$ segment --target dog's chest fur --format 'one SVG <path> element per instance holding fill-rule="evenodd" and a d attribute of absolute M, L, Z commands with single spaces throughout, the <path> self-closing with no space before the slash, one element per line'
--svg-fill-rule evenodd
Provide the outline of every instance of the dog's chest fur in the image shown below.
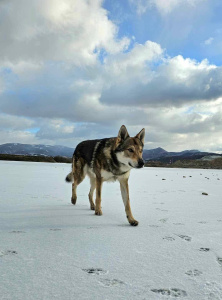
<path fill-rule="evenodd" d="M 126 171 L 122 171 L 121 175 L 115 175 L 111 172 L 105 170 L 101 170 L 101 176 L 103 180 L 104 181 L 113 182 L 120 179 L 124 177 L 128 178 L 129 176 L 130 171 L 129 169 Z"/>

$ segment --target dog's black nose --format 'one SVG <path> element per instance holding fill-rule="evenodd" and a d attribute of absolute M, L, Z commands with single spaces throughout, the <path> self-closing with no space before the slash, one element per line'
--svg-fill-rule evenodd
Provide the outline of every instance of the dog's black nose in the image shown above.
<path fill-rule="evenodd" d="M 138 167 L 141 168 L 144 166 L 144 160 L 143 159 L 139 159 L 138 162 Z"/>

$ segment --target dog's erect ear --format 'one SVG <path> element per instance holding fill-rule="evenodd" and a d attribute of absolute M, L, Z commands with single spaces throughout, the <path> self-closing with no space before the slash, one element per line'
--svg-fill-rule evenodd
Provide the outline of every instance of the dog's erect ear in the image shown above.
<path fill-rule="evenodd" d="M 143 145 L 144 145 L 145 133 L 145 129 L 144 128 L 134 137 L 139 138 Z"/>
<path fill-rule="evenodd" d="M 123 141 L 127 138 L 129 137 L 128 131 L 127 130 L 125 126 L 126 125 L 122 125 L 119 131 L 118 136 L 118 140 L 119 138 L 122 142 Z"/>

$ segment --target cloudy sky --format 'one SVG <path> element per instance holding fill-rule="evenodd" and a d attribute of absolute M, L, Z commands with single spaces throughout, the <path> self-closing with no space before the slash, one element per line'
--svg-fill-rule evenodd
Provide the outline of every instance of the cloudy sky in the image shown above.
<path fill-rule="evenodd" d="M 115 136 L 122 123 L 126 125 L 130 134 L 134 135 L 145 126 L 146 130 L 146 149 L 161 147 L 170 151 L 174 150 L 195 149 L 222 152 L 222 20 L 221 16 L 222 6 L 221 0 L 83 0 L 0 0 L 0 144 L 9 142 L 74 146 L 82 140 Z"/>

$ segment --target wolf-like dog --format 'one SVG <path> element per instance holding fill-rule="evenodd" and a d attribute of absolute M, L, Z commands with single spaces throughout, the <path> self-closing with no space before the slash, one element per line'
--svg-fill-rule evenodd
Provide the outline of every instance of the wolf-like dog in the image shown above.
<path fill-rule="evenodd" d="M 66 180 L 68 182 L 73 182 L 72 187 L 72 194 L 71 201 L 75 206 L 77 199 L 77 193 L 76 195 L 77 186 L 82 182 L 86 175 L 89 176 L 91 185 L 89 193 L 90 210 L 95 210 L 96 215 L 102 215 L 101 204 L 101 195 L 102 185 L 104 181 L 114 181 L 118 180 L 120 184 L 121 193 L 125 208 L 126 215 L 129 222 L 132 226 L 138 226 L 138 221 L 134 219 L 131 211 L 129 195 L 128 181 L 131 169 L 134 168 L 141 168 L 145 165 L 142 156 L 144 144 L 145 132 L 144 128 L 134 137 L 130 137 L 126 128 L 123 124 L 120 129 L 117 137 L 94 140 L 87 140 L 78 144 L 73 154 L 72 167 L 72 171 L 67 175 Z M 93 194 L 96 188 L 96 200 L 94 205 Z"/>

